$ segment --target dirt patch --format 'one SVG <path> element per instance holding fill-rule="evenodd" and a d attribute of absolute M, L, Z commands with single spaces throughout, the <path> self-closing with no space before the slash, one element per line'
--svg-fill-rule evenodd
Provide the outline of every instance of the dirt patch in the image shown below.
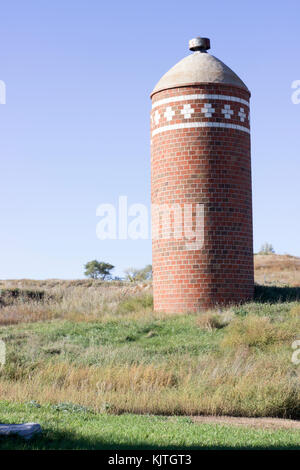
<path fill-rule="evenodd" d="M 216 424 L 231 425 L 248 427 L 264 429 L 292 429 L 296 430 L 300 429 L 300 421 L 294 420 L 275 418 L 253 418 L 241 417 L 219 416 L 194 416 L 190 418 L 194 421 L 193 422 L 201 424 L 205 423 L 210 424 Z"/>

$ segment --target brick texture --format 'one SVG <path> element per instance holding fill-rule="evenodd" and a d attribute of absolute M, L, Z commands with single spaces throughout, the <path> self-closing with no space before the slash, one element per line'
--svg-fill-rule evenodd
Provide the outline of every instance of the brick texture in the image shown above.
<path fill-rule="evenodd" d="M 160 91 L 152 96 L 151 127 L 151 162 L 152 204 L 182 207 L 186 204 L 192 204 L 193 209 L 189 222 L 195 229 L 196 219 L 196 204 L 204 204 L 203 246 L 187 250 L 187 241 L 183 233 L 164 236 L 162 219 L 154 212 L 152 218 L 152 231 L 159 235 L 152 240 L 154 305 L 155 311 L 172 312 L 196 312 L 220 305 L 236 303 L 251 299 L 254 287 L 253 267 L 252 212 L 251 170 L 249 112 L 249 93 L 245 89 L 222 84 L 203 84 Z M 172 214 L 171 219 L 176 222 Z"/>

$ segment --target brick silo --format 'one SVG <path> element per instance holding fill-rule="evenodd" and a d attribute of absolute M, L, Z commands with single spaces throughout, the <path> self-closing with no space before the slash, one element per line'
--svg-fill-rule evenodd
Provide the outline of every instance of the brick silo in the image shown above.
<path fill-rule="evenodd" d="M 219 305 L 236 303 L 252 298 L 254 288 L 253 265 L 252 204 L 249 105 L 250 92 L 241 79 L 222 62 L 207 52 L 211 42 L 206 38 L 194 38 L 189 44 L 192 53 L 179 62 L 162 77 L 152 92 L 151 134 L 152 233 L 154 310 L 166 312 L 196 312 Z M 198 229 L 202 232 L 199 243 L 191 243 L 192 239 L 186 236 L 186 226 L 194 231 L 199 220 Z M 171 221 L 171 230 L 165 230 L 166 219 Z"/>

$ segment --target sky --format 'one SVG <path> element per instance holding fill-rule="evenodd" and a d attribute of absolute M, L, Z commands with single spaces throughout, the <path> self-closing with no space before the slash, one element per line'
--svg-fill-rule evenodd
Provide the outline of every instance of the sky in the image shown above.
<path fill-rule="evenodd" d="M 135 203 L 150 205 L 150 93 L 161 76 L 178 61 L 189 54 L 188 40 L 197 36 L 210 37 L 211 53 L 223 61 L 239 75 L 251 91 L 251 131 L 253 187 L 254 246 L 256 252 L 265 241 L 273 244 L 276 252 L 300 256 L 299 187 L 300 165 L 299 161 L 300 105 L 292 103 L 292 82 L 300 79 L 299 0 L 282 2 L 260 1 L 211 0 L 207 2 L 174 0 L 143 2 L 139 1 L 53 0 L 49 2 L 37 0 L 11 0 L 1 4 L 0 45 L 0 79 L 6 84 L 6 104 L 0 104 L 0 279 L 82 278 L 84 264 L 93 258 L 116 265 L 114 274 L 121 275 L 126 267 L 142 267 L 151 262 L 151 240 L 100 240 L 96 235 L 96 208 L 103 203 L 117 204 L 120 195 L 127 196 L 129 205 Z"/>

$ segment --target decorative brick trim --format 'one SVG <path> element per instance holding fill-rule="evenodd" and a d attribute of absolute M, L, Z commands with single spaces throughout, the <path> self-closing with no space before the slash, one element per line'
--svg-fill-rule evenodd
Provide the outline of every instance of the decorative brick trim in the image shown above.
<path fill-rule="evenodd" d="M 248 106 L 249 106 L 249 101 L 245 100 L 241 98 L 227 95 L 207 94 L 189 94 L 185 95 L 175 96 L 171 97 L 162 99 L 157 101 L 153 103 L 152 108 L 153 109 L 159 106 L 175 102 L 185 101 L 192 100 L 211 99 L 216 100 L 221 100 L 237 102 L 244 104 Z"/>
<path fill-rule="evenodd" d="M 212 127 L 219 128 L 226 128 L 235 129 L 250 134 L 250 130 L 246 127 L 238 125 L 225 123 L 209 122 L 196 122 L 194 123 L 190 122 L 188 123 L 183 123 L 163 126 L 155 129 L 152 133 L 152 137 L 162 132 L 181 129 L 196 128 Z"/>

